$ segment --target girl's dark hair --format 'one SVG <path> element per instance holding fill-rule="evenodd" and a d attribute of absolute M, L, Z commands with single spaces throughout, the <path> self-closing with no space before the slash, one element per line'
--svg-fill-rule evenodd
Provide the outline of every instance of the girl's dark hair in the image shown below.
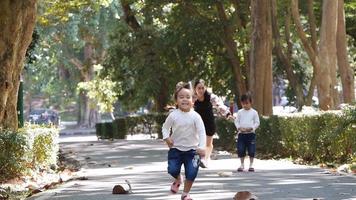
<path fill-rule="evenodd" d="M 252 99 L 251 94 L 247 93 L 245 94 L 243 94 L 240 99 L 242 103 L 243 102 L 248 102 L 246 101 L 252 102 Z"/>
<path fill-rule="evenodd" d="M 198 84 L 203 84 L 205 87 L 205 81 L 203 79 L 199 79 L 195 81 L 194 86 L 194 90 Z"/>
<path fill-rule="evenodd" d="M 178 94 L 183 88 L 191 90 L 191 85 L 188 83 L 183 82 L 179 82 L 178 84 L 177 82 L 176 89 L 174 95 L 174 100 L 178 100 L 177 99 Z"/>

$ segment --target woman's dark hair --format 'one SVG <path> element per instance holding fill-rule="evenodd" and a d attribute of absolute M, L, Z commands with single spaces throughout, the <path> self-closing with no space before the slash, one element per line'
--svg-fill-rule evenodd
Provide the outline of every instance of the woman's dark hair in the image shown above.
<path fill-rule="evenodd" d="M 205 81 L 203 79 L 199 79 L 195 81 L 194 86 L 194 90 L 198 84 L 203 84 L 205 87 Z"/>
<path fill-rule="evenodd" d="M 178 94 L 183 88 L 191 90 L 191 85 L 188 83 L 183 82 L 179 82 L 178 84 L 177 82 L 176 89 L 176 90 L 174 94 L 174 100 L 178 100 L 177 99 Z"/>

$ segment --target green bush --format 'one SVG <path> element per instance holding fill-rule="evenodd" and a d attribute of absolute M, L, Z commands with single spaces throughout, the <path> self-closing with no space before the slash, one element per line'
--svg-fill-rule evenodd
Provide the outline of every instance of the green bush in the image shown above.
<path fill-rule="evenodd" d="M 96 126 L 96 134 L 99 139 L 125 139 L 127 134 L 131 134 L 131 135 L 139 133 L 144 133 L 152 135 L 153 133 L 157 133 L 159 138 L 162 138 L 161 127 L 166 117 L 166 114 L 158 113 L 148 114 L 144 115 L 123 117 L 115 119 L 113 122 L 97 123 Z"/>
<path fill-rule="evenodd" d="M 355 108 L 349 108 L 341 112 L 323 112 L 316 115 L 300 115 L 302 114 L 283 116 L 273 116 L 266 118 L 260 118 L 260 126 L 256 132 L 256 141 L 257 156 L 264 158 L 286 157 L 299 158 L 311 163 L 332 162 L 342 163 L 349 162 L 356 159 L 356 155 L 353 151 L 356 147 L 356 126 Z M 222 119 L 217 119 L 217 132 L 219 139 L 214 141 L 215 146 L 227 150 L 234 151 L 236 131 L 233 122 Z"/>
<path fill-rule="evenodd" d="M 115 134 L 113 138 L 120 139 L 125 139 L 128 131 L 128 127 L 127 122 L 125 119 L 126 118 L 119 118 L 115 120 L 113 124 L 114 124 L 115 127 L 116 125 L 117 134 Z"/>
<path fill-rule="evenodd" d="M 96 134 L 99 140 L 100 139 L 109 139 L 114 138 L 114 135 L 117 131 L 115 124 L 116 123 L 108 122 L 104 122 L 102 123 L 97 123 L 96 126 Z"/>
<path fill-rule="evenodd" d="M 26 171 L 28 163 L 30 162 L 29 151 L 29 147 L 27 139 L 25 135 L 15 132 L 7 130 L 2 130 L 0 133 L 0 182 L 1 182 L 10 178 L 18 176 L 22 174 Z"/>
<path fill-rule="evenodd" d="M 58 129 L 54 128 L 37 126 L 26 126 L 26 127 L 16 132 L 7 130 L 0 130 L 0 182 L 9 179 L 26 174 L 32 170 L 39 168 L 44 168 L 48 167 L 52 164 L 56 164 L 57 160 L 58 146 Z"/>
<path fill-rule="evenodd" d="M 57 160 L 57 153 L 59 149 L 58 140 L 59 133 L 58 129 L 51 127 L 47 128 L 39 127 L 31 127 L 33 128 L 29 128 L 25 129 L 25 131 L 32 148 L 33 157 L 32 158 L 32 162 L 34 166 L 48 166 L 54 164 L 56 164 Z"/>

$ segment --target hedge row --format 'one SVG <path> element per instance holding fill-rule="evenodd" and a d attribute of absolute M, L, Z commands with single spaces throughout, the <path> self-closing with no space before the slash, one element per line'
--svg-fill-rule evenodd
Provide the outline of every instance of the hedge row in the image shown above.
<path fill-rule="evenodd" d="M 354 107 L 338 112 L 322 112 L 310 115 L 294 114 L 286 116 L 281 116 L 261 117 L 261 123 L 256 132 L 257 136 L 257 156 L 263 158 L 283 158 L 290 157 L 294 159 L 300 158 L 308 162 L 322 163 L 331 162 L 344 163 L 348 161 L 356 161 L 356 108 Z M 166 118 L 166 114 L 149 114 L 140 116 L 120 118 L 111 123 L 99 123 L 96 127 L 96 132 L 99 139 L 106 139 L 117 138 L 124 139 L 128 134 L 143 133 L 151 134 L 157 132 L 162 139 L 161 130 L 161 126 Z M 236 129 L 232 121 L 220 118 L 216 118 L 218 139 L 214 140 L 214 146 L 222 150 L 236 151 L 235 143 Z"/>
<path fill-rule="evenodd" d="M 314 163 L 323 163 L 330 162 L 343 163 L 352 161 L 356 162 L 356 108 L 350 108 L 350 109 L 337 113 L 328 112 L 311 115 L 272 116 L 267 118 L 261 118 L 261 123 L 256 132 L 256 145 L 258 156 L 266 158 L 281 157 L 285 158 L 290 157 L 294 159 L 300 158 L 307 162 Z M 215 146 L 228 151 L 235 151 L 235 143 L 236 129 L 233 122 L 222 119 L 217 119 L 217 127 L 219 139 L 215 141 Z"/>
<path fill-rule="evenodd" d="M 36 126 L 30 126 L 16 132 L 8 130 L 0 130 L 0 182 L 29 173 L 32 170 L 48 167 L 51 165 L 56 164 L 57 160 L 57 155 L 59 147 L 58 144 L 58 129 Z"/>
<path fill-rule="evenodd" d="M 139 133 L 151 134 L 158 134 L 158 138 L 162 138 L 161 127 L 166 117 L 166 114 L 158 113 L 154 113 L 150 114 L 142 115 L 138 116 L 134 116 L 119 118 L 116 119 L 112 122 L 96 123 L 96 134 L 99 139 L 125 139 L 127 135 L 131 134 L 131 135 Z"/>

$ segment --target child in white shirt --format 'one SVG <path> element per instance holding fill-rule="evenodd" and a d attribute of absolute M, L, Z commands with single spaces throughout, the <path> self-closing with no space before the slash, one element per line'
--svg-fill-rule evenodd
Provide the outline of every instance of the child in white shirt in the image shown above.
<path fill-rule="evenodd" d="M 176 179 L 171 186 L 171 192 L 177 193 L 182 182 L 181 169 L 182 164 L 184 164 L 185 170 L 185 179 L 183 192 L 180 200 L 191 200 L 189 193 L 195 179 L 198 173 L 199 165 L 199 156 L 205 156 L 205 149 L 206 137 L 204 124 L 199 114 L 193 110 L 192 92 L 189 84 L 182 84 L 182 86 L 176 88 L 174 96 L 178 108 L 171 112 L 168 116 L 162 127 L 163 138 L 169 147 L 168 158 L 168 173 Z M 170 129 L 172 129 L 172 133 L 170 136 Z"/>
<path fill-rule="evenodd" d="M 250 160 L 249 171 L 254 173 L 253 162 L 255 156 L 256 146 L 256 136 L 255 131 L 259 126 L 260 123 L 258 114 L 256 110 L 251 107 L 252 99 L 250 95 L 241 95 L 241 103 L 243 108 L 238 111 L 234 123 L 237 129 L 238 133 L 237 144 L 236 143 L 238 156 L 240 159 L 241 164 L 237 171 L 241 173 L 244 169 L 244 160 L 246 153 L 247 149 Z"/>

